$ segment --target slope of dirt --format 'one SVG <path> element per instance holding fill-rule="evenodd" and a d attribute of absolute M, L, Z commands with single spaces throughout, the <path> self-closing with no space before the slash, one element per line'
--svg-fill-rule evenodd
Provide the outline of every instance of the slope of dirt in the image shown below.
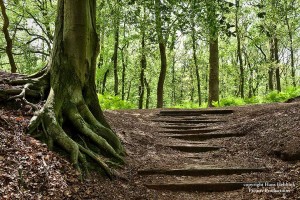
<path fill-rule="evenodd" d="M 81 182 L 76 173 L 66 159 L 47 149 L 45 145 L 26 135 L 25 131 L 32 114 L 28 109 L 8 104 L 0 106 L 0 199 L 179 199 L 283 199 L 296 199 L 300 197 L 299 182 L 300 161 L 289 161 L 299 159 L 300 117 L 300 103 L 292 103 L 290 104 L 272 104 L 237 107 L 233 107 L 235 113 L 227 116 L 228 123 L 220 124 L 221 132 L 248 133 L 243 137 L 215 139 L 214 144 L 227 147 L 223 150 L 199 155 L 199 159 L 188 158 L 182 153 L 163 146 L 171 141 L 157 136 L 160 129 L 152 120 L 158 117 L 159 110 L 130 110 L 106 111 L 105 114 L 108 120 L 121 139 L 127 151 L 126 165 L 119 171 L 126 180 L 120 179 L 108 180 L 92 172 L 90 177 Z M 295 185 L 290 192 L 285 194 L 263 193 L 250 193 L 248 188 L 232 192 L 210 193 L 176 192 L 149 190 L 142 184 L 160 181 L 167 178 L 160 176 L 152 176 L 144 177 L 137 174 L 138 169 L 158 167 L 175 167 L 184 163 L 191 164 L 203 163 L 208 164 L 225 162 L 228 166 L 237 164 L 242 165 L 265 166 L 270 168 L 270 172 L 257 175 L 232 175 L 230 180 L 254 182 L 259 180 L 290 183 Z M 226 181 L 229 177 L 209 177 L 213 179 Z"/>

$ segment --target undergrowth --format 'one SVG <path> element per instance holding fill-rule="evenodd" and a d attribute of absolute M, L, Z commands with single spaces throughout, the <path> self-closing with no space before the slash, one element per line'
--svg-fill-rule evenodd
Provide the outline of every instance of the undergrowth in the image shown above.
<path fill-rule="evenodd" d="M 114 96 L 109 94 L 103 94 L 105 95 L 99 94 L 98 93 L 99 102 L 101 106 L 101 108 L 105 110 L 110 109 L 110 110 L 127 109 L 131 109 L 136 108 L 136 104 L 135 106 L 133 103 L 123 100 L 118 96 Z"/>
<path fill-rule="evenodd" d="M 214 106 L 217 107 L 236 106 L 240 106 L 250 104 L 261 104 L 265 103 L 284 102 L 290 99 L 295 97 L 300 96 L 300 87 L 289 87 L 284 91 L 280 92 L 276 91 L 272 91 L 264 96 L 254 96 L 250 98 L 246 98 L 244 99 L 237 97 L 230 96 L 225 98 L 221 98 L 219 102 L 214 102 Z M 98 97 L 101 105 L 103 109 L 109 109 L 113 110 L 120 109 L 137 109 L 137 105 L 131 102 L 122 100 L 119 96 L 115 96 L 108 94 L 103 95 L 99 94 Z M 203 108 L 207 108 L 207 102 L 203 103 L 199 107 L 198 103 L 189 101 L 190 100 L 185 100 L 181 103 L 174 106 L 167 106 L 165 107 L 173 108 L 190 109 Z"/>

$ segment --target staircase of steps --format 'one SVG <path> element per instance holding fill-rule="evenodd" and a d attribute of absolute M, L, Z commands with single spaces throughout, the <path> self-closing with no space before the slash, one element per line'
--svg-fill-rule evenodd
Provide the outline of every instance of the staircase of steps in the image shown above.
<path fill-rule="evenodd" d="M 239 137 L 245 136 L 245 134 L 229 133 L 220 132 L 220 125 L 226 123 L 226 116 L 235 114 L 233 110 L 225 109 L 198 109 L 196 110 L 164 110 L 160 111 L 159 116 L 153 121 L 164 130 L 158 133 L 157 137 L 169 138 L 170 143 L 163 146 L 179 151 L 184 154 L 186 159 L 200 158 L 203 153 L 214 151 L 219 151 L 225 147 L 212 145 L 213 140 L 222 138 Z M 269 169 L 262 167 L 245 167 L 235 166 L 225 167 L 226 164 L 219 163 L 221 165 L 205 165 L 201 164 L 189 166 L 184 165 L 172 168 L 170 167 L 161 168 L 157 167 L 139 170 L 138 174 L 142 176 L 165 176 L 172 177 L 175 179 L 169 178 L 166 182 L 164 178 L 156 183 L 143 183 L 147 188 L 157 190 L 181 191 L 198 192 L 222 192 L 242 189 L 245 184 L 249 184 L 249 182 L 238 181 L 227 181 L 231 176 L 235 175 L 267 172 Z M 217 177 L 219 176 L 228 176 L 226 181 L 216 181 L 213 177 Z M 176 140 L 175 144 L 170 141 Z M 190 156 L 191 152 L 194 156 Z M 206 177 L 204 182 L 202 179 Z M 183 178 L 185 180 L 178 180 Z"/>

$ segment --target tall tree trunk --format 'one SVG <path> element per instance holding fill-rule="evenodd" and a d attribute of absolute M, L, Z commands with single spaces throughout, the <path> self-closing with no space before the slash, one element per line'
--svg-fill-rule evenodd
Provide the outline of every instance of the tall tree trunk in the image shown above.
<path fill-rule="evenodd" d="M 201 86 L 200 77 L 199 68 L 197 56 L 196 43 L 195 30 L 196 29 L 192 28 L 192 41 L 193 45 L 192 43 L 193 49 L 193 57 L 195 68 L 197 84 L 197 89 L 198 101 L 198 105 L 201 106 L 202 102 L 201 90 Z"/>
<path fill-rule="evenodd" d="M 247 65 L 250 72 L 248 87 L 249 87 L 248 96 L 248 98 L 250 98 L 254 95 L 253 82 L 253 70 L 250 63 L 249 58 L 247 54 L 248 53 L 244 51 L 244 55 L 246 64 Z"/>
<path fill-rule="evenodd" d="M 111 12 L 111 14 L 113 17 L 114 33 L 114 52 L 112 58 L 113 64 L 114 82 L 114 92 L 115 96 L 119 94 L 119 90 L 118 89 L 119 85 L 118 72 L 118 57 L 119 41 L 119 37 L 120 19 L 120 4 L 119 6 L 120 1 L 118 0 L 116 2 L 114 6 L 113 6 L 111 1 L 107 0 L 107 2 Z"/>
<path fill-rule="evenodd" d="M 269 67 L 268 74 L 268 83 L 269 91 L 273 91 L 274 89 L 273 77 L 274 73 L 274 66 L 273 68 L 274 62 L 273 64 L 274 60 L 274 43 L 273 39 L 270 39 L 270 56 L 271 66 Z"/>
<path fill-rule="evenodd" d="M 219 57 L 218 38 L 219 34 L 218 27 L 218 23 L 216 11 L 216 7 L 217 3 L 216 1 L 206 0 L 207 14 L 207 18 L 209 25 L 209 73 L 208 104 L 209 107 L 214 107 L 213 103 L 216 102 L 220 103 L 219 102 Z"/>
<path fill-rule="evenodd" d="M 126 100 L 129 101 L 130 99 L 131 90 L 132 82 L 132 78 L 129 82 L 127 94 L 127 96 Z"/>
<path fill-rule="evenodd" d="M 243 98 L 245 97 L 244 92 L 245 79 L 244 74 L 243 60 L 241 48 L 241 40 L 239 26 L 239 21 L 238 17 L 240 8 L 240 1 L 238 0 L 236 0 L 236 9 L 235 22 L 236 28 L 237 46 L 237 52 L 239 64 L 240 74 L 240 85 L 239 83 L 241 98 Z"/>
<path fill-rule="evenodd" d="M 145 71 L 147 66 L 146 53 L 145 43 L 145 39 L 146 29 L 145 31 L 146 16 L 145 7 L 143 7 L 143 19 L 141 23 L 141 30 L 140 28 L 142 38 L 141 39 L 141 58 L 140 63 L 141 67 L 140 76 L 139 96 L 139 99 L 138 108 L 141 109 L 143 108 L 144 97 L 145 89 Z"/>
<path fill-rule="evenodd" d="M 274 39 L 274 57 L 276 64 L 276 68 L 275 72 L 276 76 L 276 87 L 277 91 L 281 92 L 281 87 L 280 74 L 279 61 L 280 63 L 279 58 L 279 54 L 278 43 L 278 39 L 276 36 Z"/>
<path fill-rule="evenodd" d="M 58 0 L 58 14 L 55 31 L 54 42 L 50 61 L 47 69 L 36 74 L 17 81 L 16 83 L 10 82 L 13 86 L 17 83 L 24 85 L 24 89 L 16 98 L 22 96 L 27 98 L 26 91 L 31 90 L 43 91 L 47 96 L 46 102 L 40 111 L 36 112 L 30 123 L 29 130 L 29 134 L 39 134 L 42 140 L 46 141 L 50 149 L 54 145 L 58 145 L 64 149 L 70 156 L 71 163 L 79 170 L 79 163 L 81 163 L 84 169 L 93 163 L 99 164 L 109 177 L 112 172 L 107 164 L 100 158 L 100 155 L 111 158 L 115 162 L 123 163 L 124 150 L 118 137 L 111 129 L 104 117 L 100 107 L 96 91 L 95 79 L 96 67 L 96 61 L 99 51 L 98 37 L 96 31 L 96 0 L 72 1 Z M 37 109 L 38 107 L 33 104 L 28 104 Z M 63 129 L 68 125 L 70 129 Z M 92 158 L 89 161 L 86 157 Z"/>
<path fill-rule="evenodd" d="M 174 53 L 172 60 L 172 91 L 171 104 L 172 106 L 176 105 L 176 83 L 175 85 L 176 81 L 175 66 L 175 58 L 176 54 Z"/>
<path fill-rule="evenodd" d="M 119 24 L 116 24 L 114 36 L 115 36 L 114 50 L 113 61 L 114 71 L 113 69 L 114 75 L 114 94 L 117 95 L 119 94 L 118 87 L 119 82 L 118 77 L 118 56 L 119 40 Z M 117 21 L 116 23 L 118 23 Z"/>
<path fill-rule="evenodd" d="M 128 48 L 129 43 L 127 42 L 125 42 L 124 46 L 121 48 L 122 64 L 122 76 L 121 83 L 122 81 L 121 90 L 121 99 L 124 100 L 125 100 L 125 81 L 126 75 L 127 61 L 127 57 L 123 54 L 125 54 L 124 51 L 125 50 Z M 123 25 L 123 39 L 126 41 L 126 29 L 127 19 L 125 15 Z"/>
<path fill-rule="evenodd" d="M 214 39 L 212 39 L 210 40 L 209 49 L 209 67 L 210 65 L 209 72 L 209 88 L 208 105 L 209 107 L 213 107 L 213 102 L 219 102 L 219 59 L 218 42 L 218 38 Z"/>
<path fill-rule="evenodd" d="M 106 85 L 107 79 L 109 73 L 109 69 L 108 68 L 104 74 L 102 85 L 102 89 L 101 93 L 104 94 L 106 89 Z"/>
<path fill-rule="evenodd" d="M 149 109 L 150 99 L 151 90 L 150 85 L 147 80 L 145 76 L 144 84 L 145 82 L 146 92 L 146 107 L 144 108 Z"/>
<path fill-rule="evenodd" d="M 161 63 L 161 68 L 158 82 L 157 89 L 157 108 L 162 108 L 163 106 L 164 85 L 166 74 L 167 67 L 166 48 L 165 40 L 163 36 L 162 29 L 161 9 L 161 4 L 160 0 L 155 0 L 155 13 L 156 29 L 158 37 L 159 46 Z"/>
<path fill-rule="evenodd" d="M 122 100 L 125 100 L 125 82 L 126 74 L 127 62 L 127 58 L 126 60 L 124 53 L 124 51 L 123 47 L 121 51 L 122 61 L 122 78 L 121 82 L 122 80 L 121 96 Z"/>
<path fill-rule="evenodd" d="M 142 49 L 141 52 L 142 52 L 141 59 L 140 63 L 141 63 L 140 81 L 139 92 L 139 106 L 138 104 L 139 109 L 142 109 L 143 107 L 144 98 L 144 94 L 145 82 L 144 84 L 145 76 L 145 71 L 147 63 L 146 63 L 145 46 L 145 33 L 142 29 L 142 33 L 141 48 Z"/>
<path fill-rule="evenodd" d="M 2 30 L 4 34 L 6 42 L 6 53 L 8 57 L 11 68 L 11 73 L 16 73 L 17 69 L 16 64 L 14 60 L 12 49 L 13 45 L 12 40 L 10 37 L 8 29 L 9 25 L 9 19 L 6 13 L 6 8 L 3 0 L 0 0 L 0 4 L 3 20 L 3 26 Z"/>
<path fill-rule="evenodd" d="M 290 55 L 291 59 L 290 57 L 291 63 L 291 69 L 292 83 L 295 88 L 296 86 L 296 80 L 295 71 L 296 73 L 295 66 L 294 52 L 293 41 L 293 34 L 290 26 L 289 21 L 287 16 L 285 16 L 285 19 L 288 30 L 289 39 Z"/>
<path fill-rule="evenodd" d="M 176 29 L 174 28 L 173 30 L 171 42 L 170 49 L 170 54 L 172 58 L 171 67 L 172 78 L 171 95 L 171 104 L 173 107 L 176 103 L 176 79 L 175 69 L 176 59 L 176 52 L 174 51 L 175 47 L 176 39 Z"/>
<path fill-rule="evenodd" d="M 192 10 L 191 21 L 192 39 L 193 58 L 194 62 L 196 75 L 197 87 L 198 103 L 199 107 L 200 107 L 202 103 L 201 90 L 201 86 L 200 77 L 198 61 L 197 56 L 197 46 L 196 48 L 197 43 L 195 26 L 195 21 L 194 16 L 195 18 L 194 11 L 193 12 Z M 192 4 L 193 11 L 194 9 L 195 11 L 195 0 L 194 0 Z"/>

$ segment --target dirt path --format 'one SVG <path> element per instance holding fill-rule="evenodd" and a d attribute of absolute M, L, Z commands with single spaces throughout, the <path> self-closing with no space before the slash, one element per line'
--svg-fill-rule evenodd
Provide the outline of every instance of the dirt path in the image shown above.
<path fill-rule="evenodd" d="M 26 108 L 8 105 L 0 106 L 0 199 L 95 199 L 127 200 L 136 199 L 189 200 L 260 199 L 299 199 L 300 195 L 299 181 L 300 169 L 300 161 L 282 161 L 296 158 L 299 152 L 300 124 L 300 103 L 292 104 L 271 104 L 229 108 L 223 113 L 196 111 L 186 112 L 174 110 L 170 112 L 155 109 L 151 110 L 130 110 L 106 111 L 105 115 L 122 141 L 127 151 L 126 165 L 118 170 L 125 179 L 108 180 L 93 172 L 90 176 L 82 182 L 76 178 L 76 174 L 66 159 L 56 153 L 47 150 L 46 146 L 25 134 L 26 127 L 32 115 Z"/>

